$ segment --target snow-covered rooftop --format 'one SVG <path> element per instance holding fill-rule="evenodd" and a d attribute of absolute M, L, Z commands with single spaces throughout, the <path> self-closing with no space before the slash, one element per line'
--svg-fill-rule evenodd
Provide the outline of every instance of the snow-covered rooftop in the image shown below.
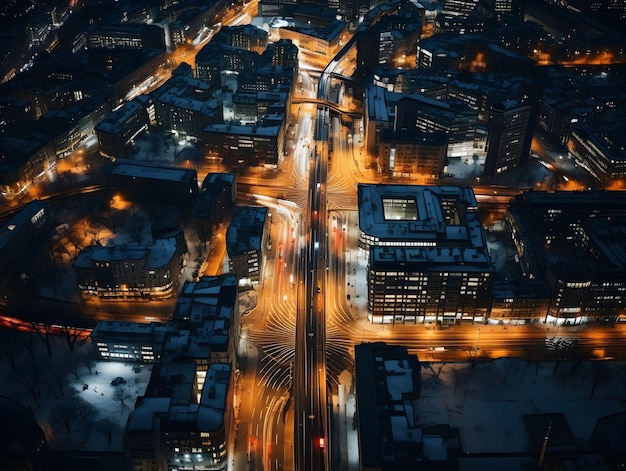
<path fill-rule="evenodd" d="M 428 241 L 433 246 L 446 241 L 454 241 L 457 246 L 473 244 L 476 236 L 474 232 L 483 230 L 480 224 L 475 222 L 474 214 L 477 210 L 477 205 L 473 190 L 469 187 L 368 184 L 361 184 L 358 188 L 359 210 L 359 228 L 361 232 L 379 240 L 412 241 Z M 476 242 L 482 242 L 482 237 Z"/>
<path fill-rule="evenodd" d="M 166 265 L 170 262 L 176 251 L 176 244 L 174 239 L 158 239 L 153 246 L 134 245 L 98 246 L 88 246 L 79 254 L 74 263 L 75 267 L 90 268 L 94 262 L 104 262 L 134 260 L 141 260 L 145 259 L 145 269 L 162 267 Z"/>
<path fill-rule="evenodd" d="M 139 163 L 122 159 L 118 159 L 114 163 L 102 169 L 113 175 L 120 175 L 143 178 L 143 179 L 164 180 L 174 181 L 176 182 L 193 180 L 196 176 L 196 171 L 192 169 L 183 168 L 171 166 L 165 166 L 143 162 Z"/>

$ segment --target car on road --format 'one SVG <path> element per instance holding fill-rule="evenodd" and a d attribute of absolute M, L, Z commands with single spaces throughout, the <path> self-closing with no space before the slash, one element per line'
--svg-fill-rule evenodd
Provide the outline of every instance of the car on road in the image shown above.
<path fill-rule="evenodd" d="M 111 385 L 113 386 L 117 386 L 121 384 L 125 384 L 126 382 L 126 380 L 122 377 L 117 377 L 111 381 Z"/>

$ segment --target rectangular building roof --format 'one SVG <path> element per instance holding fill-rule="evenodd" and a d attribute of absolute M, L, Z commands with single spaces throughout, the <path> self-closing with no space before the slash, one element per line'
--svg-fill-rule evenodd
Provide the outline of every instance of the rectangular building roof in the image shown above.
<path fill-rule="evenodd" d="M 135 177 L 144 179 L 159 180 L 164 180 L 176 182 L 185 181 L 193 181 L 196 177 L 196 171 L 192 169 L 181 168 L 173 166 L 167 166 L 146 162 L 137 162 L 118 158 L 115 162 L 107 166 L 103 167 L 103 171 L 111 175 Z"/>

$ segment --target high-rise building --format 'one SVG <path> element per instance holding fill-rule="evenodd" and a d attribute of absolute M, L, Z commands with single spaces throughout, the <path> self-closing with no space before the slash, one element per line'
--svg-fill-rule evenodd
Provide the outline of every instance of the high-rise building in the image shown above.
<path fill-rule="evenodd" d="M 452 324 L 464 320 L 485 320 L 489 313 L 493 275 L 495 270 L 487 251 L 485 235 L 477 216 L 478 207 L 472 189 L 468 187 L 391 185 L 362 185 L 358 186 L 359 218 L 359 247 L 367 252 L 368 260 L 368 318 L 374 323 L 422 323 L 434 321 L 440 323 Z"/>
<path fill-rule="evenodd" d="M 494 104 L 491 108 L 487 128 L 487 154 L 484 173 L 487 176 L 493 176 L 517 167 L 527 159 L 530 149 L 532 134 L 530 118 L 531 112 L 531 106 L 516 100 L 509 100 L 498 104 Z"/>
<path fill-rule="evenodd" d="M 550 293 L 550 303 L 544 320 L 556 323 L 583 323 L 589 320 L 612 321 L 626 317 L 626 254 L 623 237 L 626 218 L 626 192 L 610 191 L 571 192 L 567 191 L 549 192 L 530 191 L 518 196 L 509 208 L 506 219 L 516 246 L 522 272 L 526 279 L 545 281 Z"/>
<path fill-rule="evenodd" d="M 243 281 L 253 284 L 259 284 L 263 257 L 263 250 L 266 245 L 267 233 L 267 219 L 268 209 L 264 207 L 257 207 L 239 206 L 234 208 L 233 215 L 226 236 L 226 242 L 229 261 L 229 270 Z"/>

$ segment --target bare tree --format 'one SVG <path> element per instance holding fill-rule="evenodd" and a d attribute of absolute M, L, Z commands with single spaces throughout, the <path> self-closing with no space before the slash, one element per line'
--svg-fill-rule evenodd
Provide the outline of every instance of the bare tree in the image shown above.
<path fill-rule="evenodd" d="M 34 345 L 36 336 L 29 332 L 19 332 L 18 336 L 21 343 L 28 351 L 31 358 L 31 360 L 35 360 L 36 356 L 34 350 Z"/>
<path fill-rule="evenodd" d="M 97 360 L 99 359 L 97 354 L 95 348 L 88 348 L 86 352 L 84 352 L 80 358 L 81 361 L 85 366 L 88 370 L 90 374 L 93 372 L 93 369 L 96 364 Z M 98 374 L 97 370 L 95 374 Z"/>
<path fill-rule="evenodd" d="M 476 347 L 468 347 L 467 346 L 466 351 L 467 356 L 470 361 L 470 367 L 471 371 L 473 371 L 480 357 L 480 349 Z"/>
<path fill-rule="evenodd" d="M 19 341 L 16 332 L 10 329 L 4 328 L 0 328 L 0 349 L 5 355 L 11 367 L 14 371 L 17 370 L 17 354 L 19 351 Z"/>
<path fill-rule="evenodd" d="M 53 354 L 51 346 L 53 336 L 52 329 L 51 325 L 45 324 L 39 324 L 35 322 L 31 322 L 31 327 L 32 329 L 44 343 L 47 349 L 48 355 L 51 356 Z"/>
<path fill-rule="evenodd" d="M 61 396 L 65 396 L 66 378 L 69 367 L 69 363 L 63 363 L 55 364 L 51 362 L 47 362 L 45 369 L 52 380 L 53 385 L 57 388 L 53 392 L 56 390 Z"/>
<path fill-rule="evenodd" d="M 118 424 L 114 421 L 108 418 L 103 418 L 105 419 L 100 420 L 98 426 L 99 424 L 99 429 L 107 439 L 107 441 L 110 445 L 112 443 L 112 439 L 114 435 L 118 434 L 121 430 Z"/>
<path fill-rule="evenodd" d="M 61 326 L 60 331 L 61 337 L 65 340 L 68 346 L 69 350 L 73 352 L 77 341 L 81 336 L 81 330 L 76 327 L 68 326 Z"/>
<path fill-rule="evenodd" d="M 121 210 L 112 209 L 109 216 L 108 223 L 110 227 L 113 232 L 118 232 L 118 229 L 122 226 L 124 219 L 125 221 L 128 212 Z"/>
<path fill-rule="evenodd" d="M 77 395 L 73 401 L 74 410 L 78 420 L 81 431 L 81 439 L 84 444 L 89 438 L 93 423 L 98 420 L 98 409 L 90 403 Z"/>
<path fill-rule="evenodd" d="M 41 389 L 39 383 L 39 369 L 35 363 L 31 363 L 28 367 L 19 368 L 14 373 L 16 380 L 29 392 L 37 407 L 41 407 Z"/>
<path fill-rule="evenodd" d="M 127 389 L 122 386 L 121 386 L 117 388 L 116 389 L 113 395 L 113 396 L 115 400 L 119 401 L 121 410 L 124 410 L 127 406 L 126 402 L 132 398 L 132 396 Z"/>
<path fill-rule="evenodd" d="M 97 414 L 97 409 L 90 403 L 79 396 L 75 396 L 73 402 L 72 400 L 75 413 L 79 419 L 82 424 L 88 424 L 93 417 Z"/>
<path fill-rule="evenodd" d="M 83 240 L 82 234 L 78 227 L 74 226 L 67 236 L 69 241 L 73 247 L 73 255 L 72 260 L 75 260 L 76 256 L 81 252 Z"/>
<path fill-rule="evenodd" d="M 530 363 L 535 363 L 535 375 L 537 375 L 542 360 L 544 360 L 545 354 L 545 350 L 540 349 L 536 348 L 534 349 L 529 349 L 524 352 L 523 357 Z"/>
<path fill-rule="evenodd" d="M 594 375 L 591 392 L 592 397 L 595 393 L 596 389 L 599 384 L 606 383 L 610 377 L 608 368 L 604 362 L 594 362 L 595 370 Z"/>
<path fill-rule="evenodd" d="M 67 365 L 68 367 L 68 371 L 71 372 L 76 380 L 80 380 L 79 370 L 82 363 L 81 358 L 75 355 L 73 355 L 70 359 Z"/>
<path fill-rule="evenodd" d="M 60 264 L 54 254 L 52 254 L 52 260 L 41 256 L 35 263 L 31 264 L 31 268 L 30 271 L 33 279 L 36 279 L 38 283 L 44 285 L 44 284 L 53 290 L 55 297 L 59 294 L 60 281 L 57 271 L 58 267 L 62 265 L 62 256 Z"/>
<path fill-rule="evenodd" d="M 57 423 L 60 423 L 65 429 L 68 434 L 72 432 L 71 428 L 73 423 L 76 418 L 76 414 L 74 406 L 72 403 L 63 401 L 55 405 L 52 411 L 52 420 Z"/>
<path fill-rule="evenodd" d="M 572 351 L 572 375 L 578 367 L 585 361 L 593 358 L 593 352 L 594 348 L 593 346 L 586 348 L 582 348 L 578 345 L 575 345 Z"/>

